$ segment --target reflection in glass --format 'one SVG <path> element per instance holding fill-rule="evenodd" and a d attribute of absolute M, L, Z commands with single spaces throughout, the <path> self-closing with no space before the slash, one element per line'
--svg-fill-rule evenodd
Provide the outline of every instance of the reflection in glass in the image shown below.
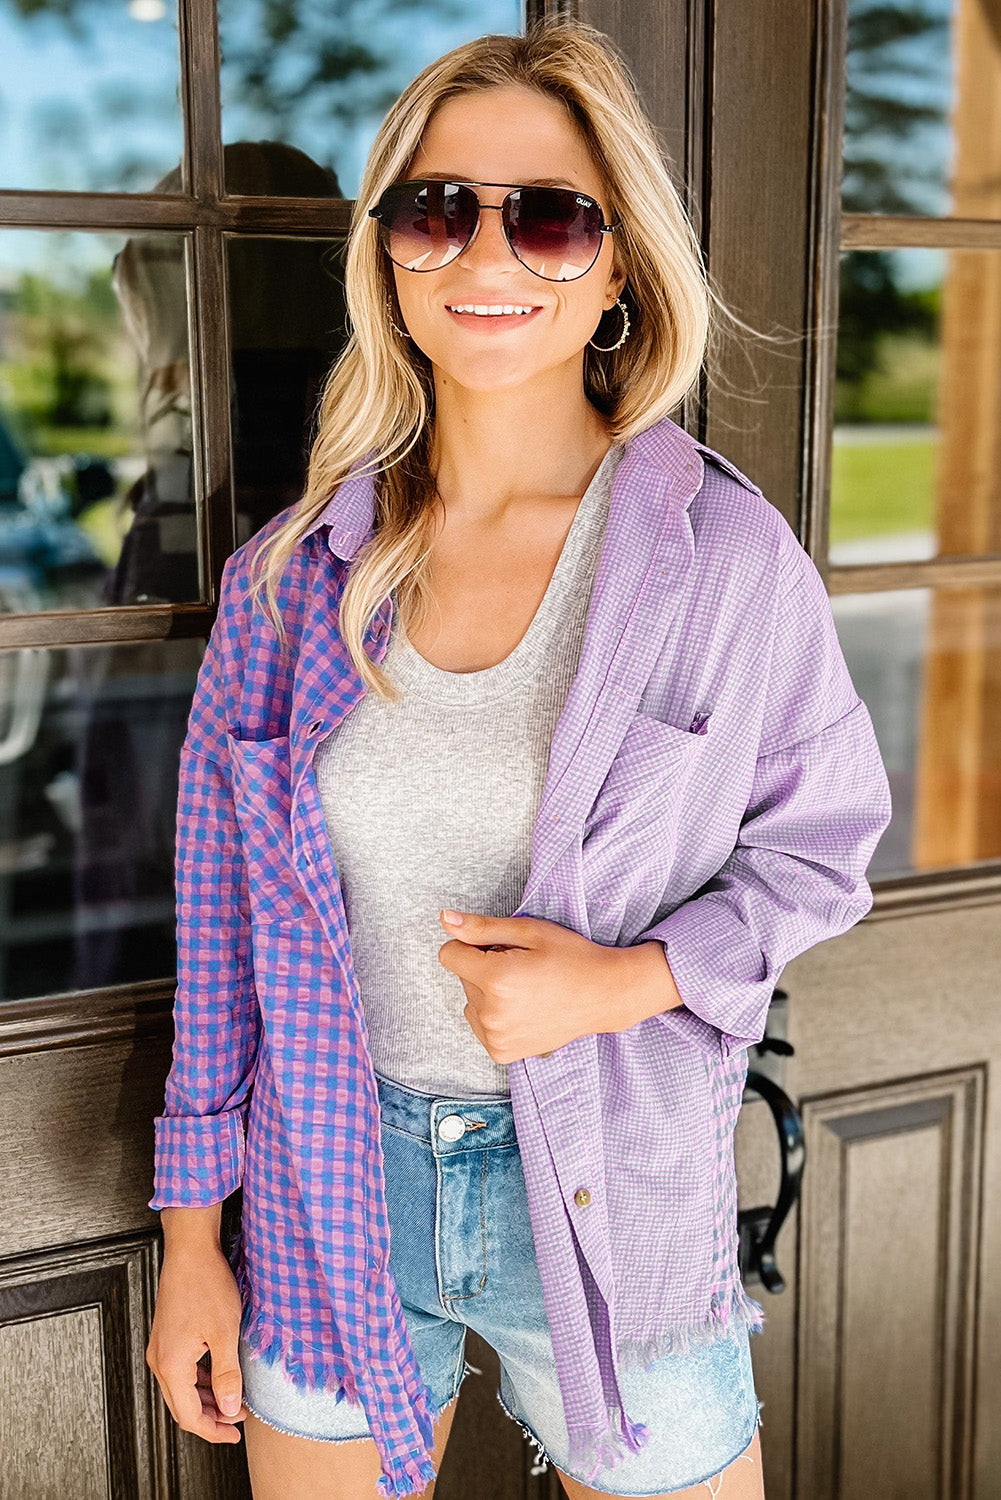
<path fill-rule="evenodd" d="M 910 589 L 831 597 L 840 640 L 855 686 L 870 711 L 891 786 L 894 813 L 869 866 L 869 878 L 883 878 L 997 860 L 1001 855 L 1001 692 L 1001 589 L 966 586 Z"/>
<path fill-rule="evenodd" d="M 147 192 L 169 165 L 181 159 L 184 123 L 179 96 L 179 42 L 176 0 L 128 0 L 112 6 L 103 0 L 0 0 L 0 51 L 3 107 L 0 111 L 0 189 Z"/>
<path fill-rule="evenodd" d="M 320 389 L 326 373 L 347 339 L 343 287 L 343 255 L 347 242 L 276 236 L 228 236 L 228 252 L 233 370 L 233 445 L 238 541 L 245 541 L 279 511 L 298 500 L 303 490 Z"/>
<path fill-rule="evenodd" d="M 974 211 L 956 205 L 954 176 L 957 140 L 965 137 L 965 118 L 981 106 L 968 33 L 979 28 L 971 14 L 965 27 L 956 25 L 959 13 L 981 10 L 980 0 L 849 0 L 843 162 L 842 209 L 847 213 L 947 215 Z M 989 28 L 984 23 L 985 40 L 989 40 Z M 997 67 L 997 38 L 993 50 Z"/>
<path fill-rule="evenodd" d="M 518 34 L 524 30 L 524 0 L 332 0 L 332 4 L 311 0 L 278 8 L 259 0 L 219 0 L 223 137 L 228 141 L 292 143 L 340 182 L 338 196 L 355 199 L 365 161 L 381 120 L 403 89 L 428 63 L 460 43 L 486 33 Z M 249 188 L 236 184 L 227 172 L 228 192 L 278 193 L 283 190 L 264 180 Z"/>
<path fill-rule="evenodd" d="M 1001 436 L 997 424 L 1001 366 L 1001 251 L 853 251 L 842 255 L 831 495 L 831 563 L 848 565 L 1001 552 Z"/>
<path fill-rule="evenodd" d="M 142 644 L 0 651 L 0 999 L 15 999 L 150 979 L 168 979 L 176 970 L 173 869 L 178 760 L 204 644 L 190 639 Z"/>
<path fill-rule="evenodd" d="M 200 597 L 193 479 L 184 236 L 158 233 L 123 236 L 80 232 L 50 234 L 12 230 L 0 234 L 0 612 L 96 608 L 110 604 L 195 601 Z"/>

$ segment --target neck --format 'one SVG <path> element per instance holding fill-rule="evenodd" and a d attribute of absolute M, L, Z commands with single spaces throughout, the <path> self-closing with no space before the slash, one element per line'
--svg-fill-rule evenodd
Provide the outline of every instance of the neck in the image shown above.
<path fill-rule="evenodd" d="M 539 389 L 538 383 L 504 390 L 478 391 L 460 387 L 446 378 L 436 381 L 435 431 L 432 446 L 432 463 L 439 491 L 453 515 L 460 513 L 472 519 L 490 519 L 514 500 L 544 496 L 563 498 L 581 495 L 612 443 L 607 421 L 584 396 L 578 368 L 573 388 Z"/>

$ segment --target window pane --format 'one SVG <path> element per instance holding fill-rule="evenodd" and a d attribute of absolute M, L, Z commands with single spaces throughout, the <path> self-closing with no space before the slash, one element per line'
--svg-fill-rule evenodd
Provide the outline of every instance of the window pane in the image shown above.
<path fill-rule="evenodd" d="M 323 379 L 346 340 L 343 277 L 344 239 L 326 240 L 298 237 L 233 235 L 227 237 L 233 369 L 233 443 L 238 539 L 242 542 L 303 493 L 314 416 Z"/>
<path fill-rule="evenodd" d="M 195 601 L 200 598 L 193 477 L 184 236 L 159 233 L 132 236 L 9 230 L 0 232 L 0 609 L 8 613 L 92 608 L 112 604 Z"/>
<path fill-rule="evenodd" d="M 329 0 L 274 7 L 261 0 L 219 0 L 223 140 L 265 148 L 260 166 L 272 166 L 272 171 L 255 170 L 254 157 L 226 152 L 228 192 L 355 198 L 366 156 L 382 119 L 403 88 L 432 60 L 464 41 L 485 33 L 519 34 L 524 28 L 524 0 Z"/>
<path fill-rule="evenodd" d="M 998 860 L 1001 848 L 1001 589 L 971 587 L 910 589 L 831 597 L 839 636 L 856 689 L 869 707 L 891 786 L 894 813 L 869 866 L 869 876 L 882 878 Z"/>
<path fill-rule="evenodd" d="M 910 560 L 952 555 L 979 555 L 1001 551 L 1001 436 L 997 419 L 1001 382 L 1001 251 L 912 250 L 847 252 L 842 258 L 832 474 L 830 559 L 835 565 Z"/>
<path fill-rule="evenodd" d="M 0 68 L 3 107 L 0 111 L 0 188 L 78 191 L 181 192 L 178 164 L 182 158 L 183 124 L 179 96 L 179 56 L 176 0 L 86 0 L 63 4 L 53 0 L 0 0 Z"/>
<path fill-rule="evenodd" d="M 188 639 L 130 645 L 0 651 L 0 999 L 13 999 L 171 976 L 176 968 L 173 869 L 178 759 L 204 643 Z"/>
<path fill-rule="evenodd" d="M 986 217 L 997 215 L 1001 188 L 991 160 L 996 151 L 991 125 L 1001 79 L 1001 43 L 994 6 L 972 0 L 849 0 L 842 205 L 844 212 Z"/>

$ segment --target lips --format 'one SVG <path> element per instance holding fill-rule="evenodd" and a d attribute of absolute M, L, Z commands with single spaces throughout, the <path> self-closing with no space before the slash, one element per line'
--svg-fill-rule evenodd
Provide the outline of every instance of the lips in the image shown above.
<path fill-rule="evenodd" d="M 499 328 L 509 328 L 516 324 L 528 324 L 543 310 L 540 306 L 527 313 L 495 314 L 456 313 L 446 305 L 448 316 L 461 326 L 477 328 L 487 332 L 495 325 Z"/>

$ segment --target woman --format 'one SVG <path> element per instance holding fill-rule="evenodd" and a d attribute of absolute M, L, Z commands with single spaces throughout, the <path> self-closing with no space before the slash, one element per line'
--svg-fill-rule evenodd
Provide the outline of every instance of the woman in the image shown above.
<path fill-rule="evenodd" d="M 229 558 L 181 756 L 178 826 L 179 976 L 174 1060 L 155 1143 L 165 1254 L 148 1357 L 176 1421 L 210 1441 L 236 1441 L 243 1421 L 255 1498 L 427 1493 L 441 1461 L 463 1378 L 465 1327 L 475 1327 L 501 1356 L 500 1403 L 558 1470 L 568 1495 L 705 1495 L 760 1500 L 763 1489 L 749 1338 L 763 1312 L 739 1283 L 732 1139 L 752 1044 L 761 1038 L 777 976 L 790 957 L 854 924 L 872 904 L 864 870 L 889 817 L 889 794 L 870 719 L 847 674 L 821 578 L 782 517 L 752 482 L 668 417 L 698 376 L 710 331 L 710 293 L 693 236 L 627 72 L 599 32 L 564 21 L 467 43 L 423 70 L 388 113 L 373 146 L 357 202 L 345 269 L 352 337 L 327 381 L 305 494 Z M 230 1254 L 219 1248 L 220 1202 L 242 1185 L 242 1233 Z"/>

